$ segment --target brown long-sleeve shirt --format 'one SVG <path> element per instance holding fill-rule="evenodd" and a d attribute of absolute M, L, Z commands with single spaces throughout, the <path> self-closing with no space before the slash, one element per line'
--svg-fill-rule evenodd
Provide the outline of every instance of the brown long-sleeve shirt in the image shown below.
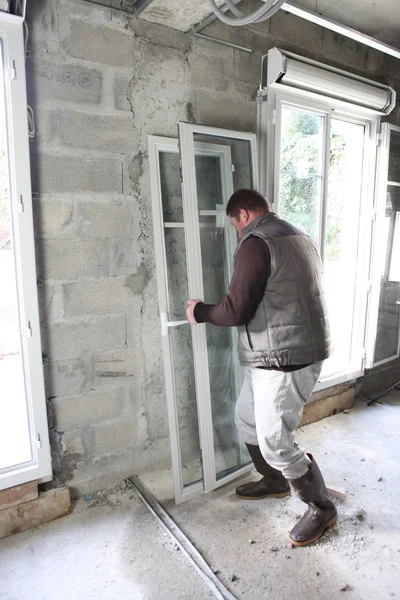
<path fill-rule="evenodd" d="M 194 317 L 197 323 L 207 322 L 219 326 L 235 326 L 246 325 L 252 320 L 258 307 L 262 300 L 271 271 L 271 257 L 269 248 L 265 241 L 252 235 L 241 245 L 235 260 L 234 270 L 227 295 L 219 304 L 207 304 L 200 302 L 195 306 Z M 288 365 L 283 367 L 271 369 L 289 372 L 302 369 L 309 365 Z"/>
<path fill-rule="evenodd" d="M 201 303 L 197 304 L 194 311 L 194 318 L 199 323 L 208 322 L 218 326 L 236 326 L 248 324 L 253 317 L 263 297 L 269 275 L 271 271 L 271 258 L 268 245 L 262 239 L 255 237 L 249 237 L 242 245 L 236 257 L 233 273 L 228 292 L 224 299 L 218 304 L 213 305 Z"/>

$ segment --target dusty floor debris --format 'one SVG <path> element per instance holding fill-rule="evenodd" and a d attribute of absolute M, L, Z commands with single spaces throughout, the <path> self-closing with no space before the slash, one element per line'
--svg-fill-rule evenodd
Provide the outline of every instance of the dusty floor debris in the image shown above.
<path fill-rule="evenodd" d="M 155 492 L 157 487 L 167 509 L 209 563 L 220 570 L 219 576 L 239 600 L 290 599 L 296 591 L 296 600 L 329 600 L 342 597 L 341 587 L 350 586 L 349 597 L 359 600 L 400 598 L 400 565 L 397 552 L 400 542 L 400 532 L 398 526 L 398 499 L 400 495 L 400 483 L 398 475 L 400 408 L 388 410 L 383 406 L 367 407 L 365 401 L 359 400 L 349 415 L 341 413 L 299 430 L 298 441 L 301 446 L 311 450 L 323 467 L 327 481 L 346 481 L 346 502 L 333 497 L 339 513 L 338 523 L 333 527 L 315 544 L 306 548 L 292 548 L 287 536 L 297 517 L 305 512 L 303 503 L 295 496 L 248 502 L 236 498 L 234 491 L 237 484 L 233 483 L 207 495 L 177 506 L 171 501 L 172 491 L 166 487 L 162 489 L 162 473 L 146 478 L 146 482 Z M 239 578 L 231 583 L 232 572 Z M 257 544 L 248 544 L 251 539 L 257 540 Z"/>

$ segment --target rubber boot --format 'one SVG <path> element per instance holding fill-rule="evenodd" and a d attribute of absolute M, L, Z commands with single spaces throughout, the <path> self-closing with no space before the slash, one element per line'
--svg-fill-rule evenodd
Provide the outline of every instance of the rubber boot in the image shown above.
<path fill-rule="evenodd" d="M 337 511 L 335 506 L 330 499 L 321 473 L 317 463 L 311 454 L 307 454 L 311 461 L 307 473 L 298 479 L 290 480 L 290 484 L 301 500 L 307 504 L 309 508 L 294 527 L 290 533 L 290 540 L 293 546 L 306 546 L 316 541 L 321 537 L 325 530 L 334 524 L 337 519 Z"/>
<path fill-rule="evenodd" d="M 254 445 L 246 444 L 248 450 L 257 471 L 263 476 L 261 480 L 255 482 L 251 482 L 241 485 L 236 488 L 236 496 L 242 499 L 256 500 L 268 497 L 282 497 L 287 496 L 291 493 L 289 484 L 280 471 L 276 470 L 267 463 L 262 455 L 258 445 Z"/>

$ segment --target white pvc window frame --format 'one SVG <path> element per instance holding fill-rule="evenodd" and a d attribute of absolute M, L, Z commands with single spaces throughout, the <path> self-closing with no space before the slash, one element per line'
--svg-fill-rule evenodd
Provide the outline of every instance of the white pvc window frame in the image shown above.
<path fill-rule="evenodd" d="M 206 332 L 206 324 L 201 324 L 192 327 L 192 337 L 195 356 L 195 373 L 198 402 L 198 411 L 203 462 L 204 488 L 205 492 L 211 491 L 239 477 L 252 469 L 252 464 L 241 467 L 224 477 L 217 480 L 212 416 Z M 199 218 L 198 211 L 193 210 L 193 206 L 198 206 L 197 193 L 195 159 L 195 134 L 211 136 L 215 138 L 220 138 L 246 141 L 250 143 L 253 187 L 258 190 L 258 166 L 255 134 L 185 123 L 179 123 L 179 136 L 182 172 L 182 190 L 185 220 L 187 225 L 187 231 L 199 231 Z M 188 238 L 187 249 L 187 256 L 189 287 L 189 295 L 193 298 L 204 298 L 200 240 L 199 236 L 193 235 Z"/>
<path fill-rule="evenodd" d="M 382 238 L 385 227 L 386 199 L 386 194 L 388 185 L 392 185 L 398 182 L 389 182 L 388 175 L 391 135 L 392 131 L 400 132 L 400 127 L 387 123 L 383 123 L 379 140 L 380 142 L 378 151 L 374 216 L 374 232 L 372 244 L 371 257 L 370 286 L 371 291 L 370 308 L 368 317 L 367 340 L 366 367 L 369 368 L 378 367 L 400 358 L 400 334 L 397 346 L 397 353 L 389 357 L 379 361 L 374 361 L 381 287 L 381 257 L 378 248 Z M 399 222 L 399 212 L 396 219 L 398 226 Z"/>
<path fill-rule="evenodd" d="M 12 206 L 13 242 L 16 264 L 19 312 L 28 417 L 31 441 L 32 458 L 30 462 L 0 470 L 0 490 L 35 480 L 46 481 L 52 478 L 52 473 L 43 372 L 40 328 L 37 295 L 36 273 L 31 190 L 25 71 L 25 55 L 23 29 L 23 18 L 0 12 L 0 37 L 3 49 L 4 84 L 8 152 L 10 195 Z M 6 398 L 3 404 L 7 407 Z"/>
<path fill-rule="evenodd" d="M 322 203 L 319 222 L 317 226 L 317 240 L 320 245 L 322 259 L 324 258 L 325 222 L 328 186 L 331 118 L 345 120 L 365 127 L 362 192 L 359 231 L 359 254 L 357 264 L 353 318 L 353 335 L 352 352 L 349 370 L 321 378 L 315 387 L 317 391 L 348 381 L 356 379 L 364 374 L 368 350 L 365 344 L 367 323 L 370 319 L 369 313 L 371 285 L 369 270 L 371 258 L 371 243 L 375 215 L 374 198 L 376 153 L 380 115 L 374 111 L 319 97 L 313 93 L 299 90 L 293 91 L 276 84 L 268 86 L 268 91 L 259 93 L 259 144 L 263 150 L 260 171 L 264 168 L 266 175 L 262 180 L 262 192 L 271 200 L 274 211 L 279 212 L 280 149 L 281 139 L 281 108 L 285 106 L 315 114 L 324 118 L 324 142 L 323 146 L 324 168 L 322 175 Z"/>
<path fill-rule="evenodd" d="M 172 467 L 175 502 L 179 504 L 218 487 L 250 470 L 251 465 L 242 468 L 226 477 L 217 480 L 213 443 L 213 429 L 209 383 L 207 348 L 205 355 L 199 350 L 198 335 L 203 329 L 205 334 L 205 325 L 200 325 L 192 328 L 193 352 L 196 377 L 196 390 L 199 432 L 203 473 L 203 479 L 184 486 L 179 431 L 179 422 L 173 363 L 173 356 L 169 332 L 173 327 L 188 326 L 186 319 L 183 315 L 181 320 L 169 321 L 169 292 L 165 243 L 165 228 L 170 227 L 184 228 L 189 286 L 189 296 L 194 297 L 203 297 L 193 292 L 202 291 L 202 277 L 201 252 L 194 258 L 199 264 L 198 271 L 201 290 L 198 288 L 190 269 L 193 262 L 193 239 L 199 240 L 199 228 L 212 226 L 207 223 L 200 223 L 196 189 L 196 196 L 192 196 L 184 202 L 184 222 L 164 222 L 162 198 L 160 165 L 159 156 L 161 152 L 180 153 L 177 139 L 149 135 L 148 139 L 153 221 L 161 331 L 169 425 Z M 231 150 L 228 146 L 197 142 L 191 147 L 195 155 L 218 157 L 221 164 L 221 182 L 223 197 L 229 197 L 233 191 Z M 232 232 L 227 237 L 227 253 L 233 253 L 237 240 L 235 232 L 232 227 Z M 220 218 L 216 211 L 200 210 L 200 216 L 213 216 Z M 206 128 L 205 133 L 215 135 L 215 129 Z M 254 156 L 253 167 L 256 174 L 256 161 Z M 224 130 L 216 130 L 224 132 L 224 137 L 231 132 Z M 231 266 L 227 264 L 227 273 L 231 273 Z M 205 375 L 199 377 L 200 368 Z M 236 132 L 235 138 L 244 135 Z M 254 135 L 250 140 L 254 143 Z"/>
<path fill-rule="evenodd" d="M 169 321 L 170 308 L 165 243 L 165 227 L 184 227 L 184 222 L 164 224 L 162 198 L 160 165 L 159 156 L 161 152 L 180 154 L 177 139 L 149 136 L 148 141 L 153 224 L 159 308 L 160 312 L 161 334 L 166 390 L 170 439 L 172 469 L 175 500 L 177 504 L 191 499 L 203 493 L 203 482 L 199 481 L 184 487 L 183 479 L 178 416 L 172 349 L 169 334 L 169 327 L 189 326 L 184 315 L 180 321 L 173 322 Z"/>

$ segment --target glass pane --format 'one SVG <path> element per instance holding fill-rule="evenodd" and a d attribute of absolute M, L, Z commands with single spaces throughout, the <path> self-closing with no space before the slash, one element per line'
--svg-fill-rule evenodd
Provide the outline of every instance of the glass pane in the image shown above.
<path fill-rule="evenodd" d="M 321 178 L 299 178 L 292 175 L 282 174 L 280 180 L 279 216 L 305 232 L 315 241 L 317 241 L 317 215 L 321 201 Z"/>
<path fill-rule="evenodd" d="M 216 157 L 221 165 L 225 165 L 225 168 L 219 169 L 219 181 L 220 193 L 225 204 L 234 190 L 242 188 L 254 188 L 252 165 L 251 146 L 249 140 L 244 140 L 201 134 L 194 134 L 194 143 L 196 159 L 196 171 L 199 169 L 197 185 L 198 190 L 204 186 L 209 189 L 208 179 L 209 177 L 216 181 L 218 173 L 216 173 Z M 201 192 L 199 198 L 199 210 L 212 208 L 212 203 L 205 193 Z M 210 170 L 206 169 L 200 169 L 199 157 L 207 155 L 215 158 L 208 163 Z M 220 203 L 221 199 L 218 194 L 218 189 L 210 193 L 213 198 Z"/>
<path fill-rule="evenodd" d="M 195 147 L 195 161 L 197 184 L 198 207 L 201 215 L 201 210 L 215 210 L 216 206 L 220 200 L 222 194 L 219 165 L 220 161 L 219 157 L 211 156 L 203 156 L 197 153 Z M 201 185 L 198 184 L 200 180 Z"/>
<path fill-rule="evenodd" d="M 282 107 L 280 173 L 279 215 L 289 221 L 312 237 L 317 242 L 317 222 L 319 217 L 322 195 L 324 117 L 308 112 L 302 111 L 287 107 Z"/>
<path fill-rule="evenodd" d="M 172 368 L 174 375 L 174 387 L 178 419 L 179 438 L 181 454 L 183 482 L 185 486 L 202 479 L 202 468 L 196 400 L 195 379 L 191 331 L 188 325 L 169 328 L 169 336 L 172 360 Z M 188 285 L 185 238 L 184 227 L 176 228 L 165 228 L 165 243 L 169 304 L 169 319 L 174 320 L 186 320 L 185 309 L 188 295 Z"/>
<path fill-rule="evenodd" d="M 236 377 L 240 378 L 240 368 L 237 357 L 236 348 L 236 333 L 234 329 L 214 326 L 206 323 L 210 384 L 212 400 L 212 410 L 216 459 L 217 479 L 242 463 L 241 458 L 243 450 L 238 439 L 235 423 L 235 405 L 239 390 L 237 388 L 238 383 Z M 209 303 L 217 303 L 224 297 L 228 281 L 226 247 L 226 232 L 224 228 L 200 229 L 203 270 L 203 278 L 205 297 Z"/>
<path fill-rule="evenodd" d="M 165 243 L 169 301 L 169 316 L 170 320 L 184 320 L 186 317 L 185 312 L 187 300 L 189 296 L 188 291 L 187 265 L 186 260 L 185 232 L 183 227 L 179 228 L 174 227 L 172 228 L 165 228 Z"/>
<path fill-rule="evenodd" d="M 311 113 L 283 106 L 282 111 L 281 138 L 281 162 L 280 169 L 284 172 L 290 172 L 294 175 L 301 178 L 305 178 L 310 174 L 322 175 L 323 163 L 323 135 L 324 117 Z"/>
<path fill-rule="evenodd" d="M 380 294 L 374 358 L 375 363 L 396 357 L 399 349 L 400 323 L 400 271 L 399 266 L 400 238 L 400 188 L 388 185 L 386 197 L 385 225 L 383 235 L 381 239 L 379 260 L 380 268 Z M 392 130 L 390 135 L 388 181 L 400 183 L 400 133 Z"/>
<path fill-rule="evenodd" d="M 390 134 L 390 142 L 389 161 L 388 180 L 400 183 L 400 132 L 392 130 Z"/>
<path fill-rule="evenodd" d="M 202 468 L 197 411 L 194 367 L 191 331 L 189 325 L 170 328 L 170 341 L 173 360 L 174 383 L 177 409 L 182 468 L 182 475 L 184 487 L 202 479 Z"/>
<path fill-rule="evenodd" d="M 250 143 L 247 141 L 199 135 L 195 134 L 196 174 L 201 226 L 200 231 L 204 293 L 206 303 L 216 303 L 221 301 L 226 293 L 231 275 L 231 264 L 237 241 L 236 233 L 226 216 L 225 211 L 226 204 L 232 192 L 241 187 L 253 187 Z M 217 481 L 249 461 L 247 450 L 241 440 L 235 425 L 235 406 L 241 384 L 241 374 L 238 360 L 236 330 L 232 328 L 215 327 L 207 323 L 206 328 L 215 454 Z M 207 161 L 200 153 L 208 152 Z M 212 214 L 203 215 L 201 211 L 208 211 Z"/>
<path fill-rule="evenodd" d="M 398 354 L 398 348 L 400 329 L 400 290 L 399 283 L 387 281 L 382 277 L 381 285 L 377 329 L 375 347 L 374 362 L 379 362 L 394 357 Z"/>
<path fill-rule="evenodd" d="M 17 280 L 11 202 L 8 169 L 6 119 L 4 89 L 0 86 L 0 279 L 1 283 L 0 306 L 0 377 L 1 401 L 0 408 L 0 469 L 9 468 L 32 460 L 32 455 L 24 371 L 19 314 L 18 287 Z M 0 82 L 4 81 L 3 64 L 3 58 L 1 54 L 0 59 Z M 0 44 L 0 55 L 3 49 Z"/>
<path fill-rule="evenodd" d="M 180 167 L 179 152 L 171 152 L 163 151 L 159 153 L 160 180 L 163 205 L 163 214 L 164 222 L 183 222 L 183 212 L 181 188 Z"/>
<path fill-rule="evenodd" d="M 361 202 L 363 166 L 364 126 L 343 121 L 332 119 L 331 128 L 331 142 L 329 164 L 328 197 L 327 207 L 324 264 L 326 290 L 333 348 L 333 355 L 324 364 L 322 375 L 324 377 L 350 369 L 353 340 L 353 323 L 355 304 L 356 278 L 358 247 L 358 227 Z"/>
<path fill-rule="evenodd" d="M 392 282 L 400 282 L 400 212 L 396 212 L 396 217 L 394 233 L 393 240 L 392 250 L 390 262 L 389 279 Z"/>

